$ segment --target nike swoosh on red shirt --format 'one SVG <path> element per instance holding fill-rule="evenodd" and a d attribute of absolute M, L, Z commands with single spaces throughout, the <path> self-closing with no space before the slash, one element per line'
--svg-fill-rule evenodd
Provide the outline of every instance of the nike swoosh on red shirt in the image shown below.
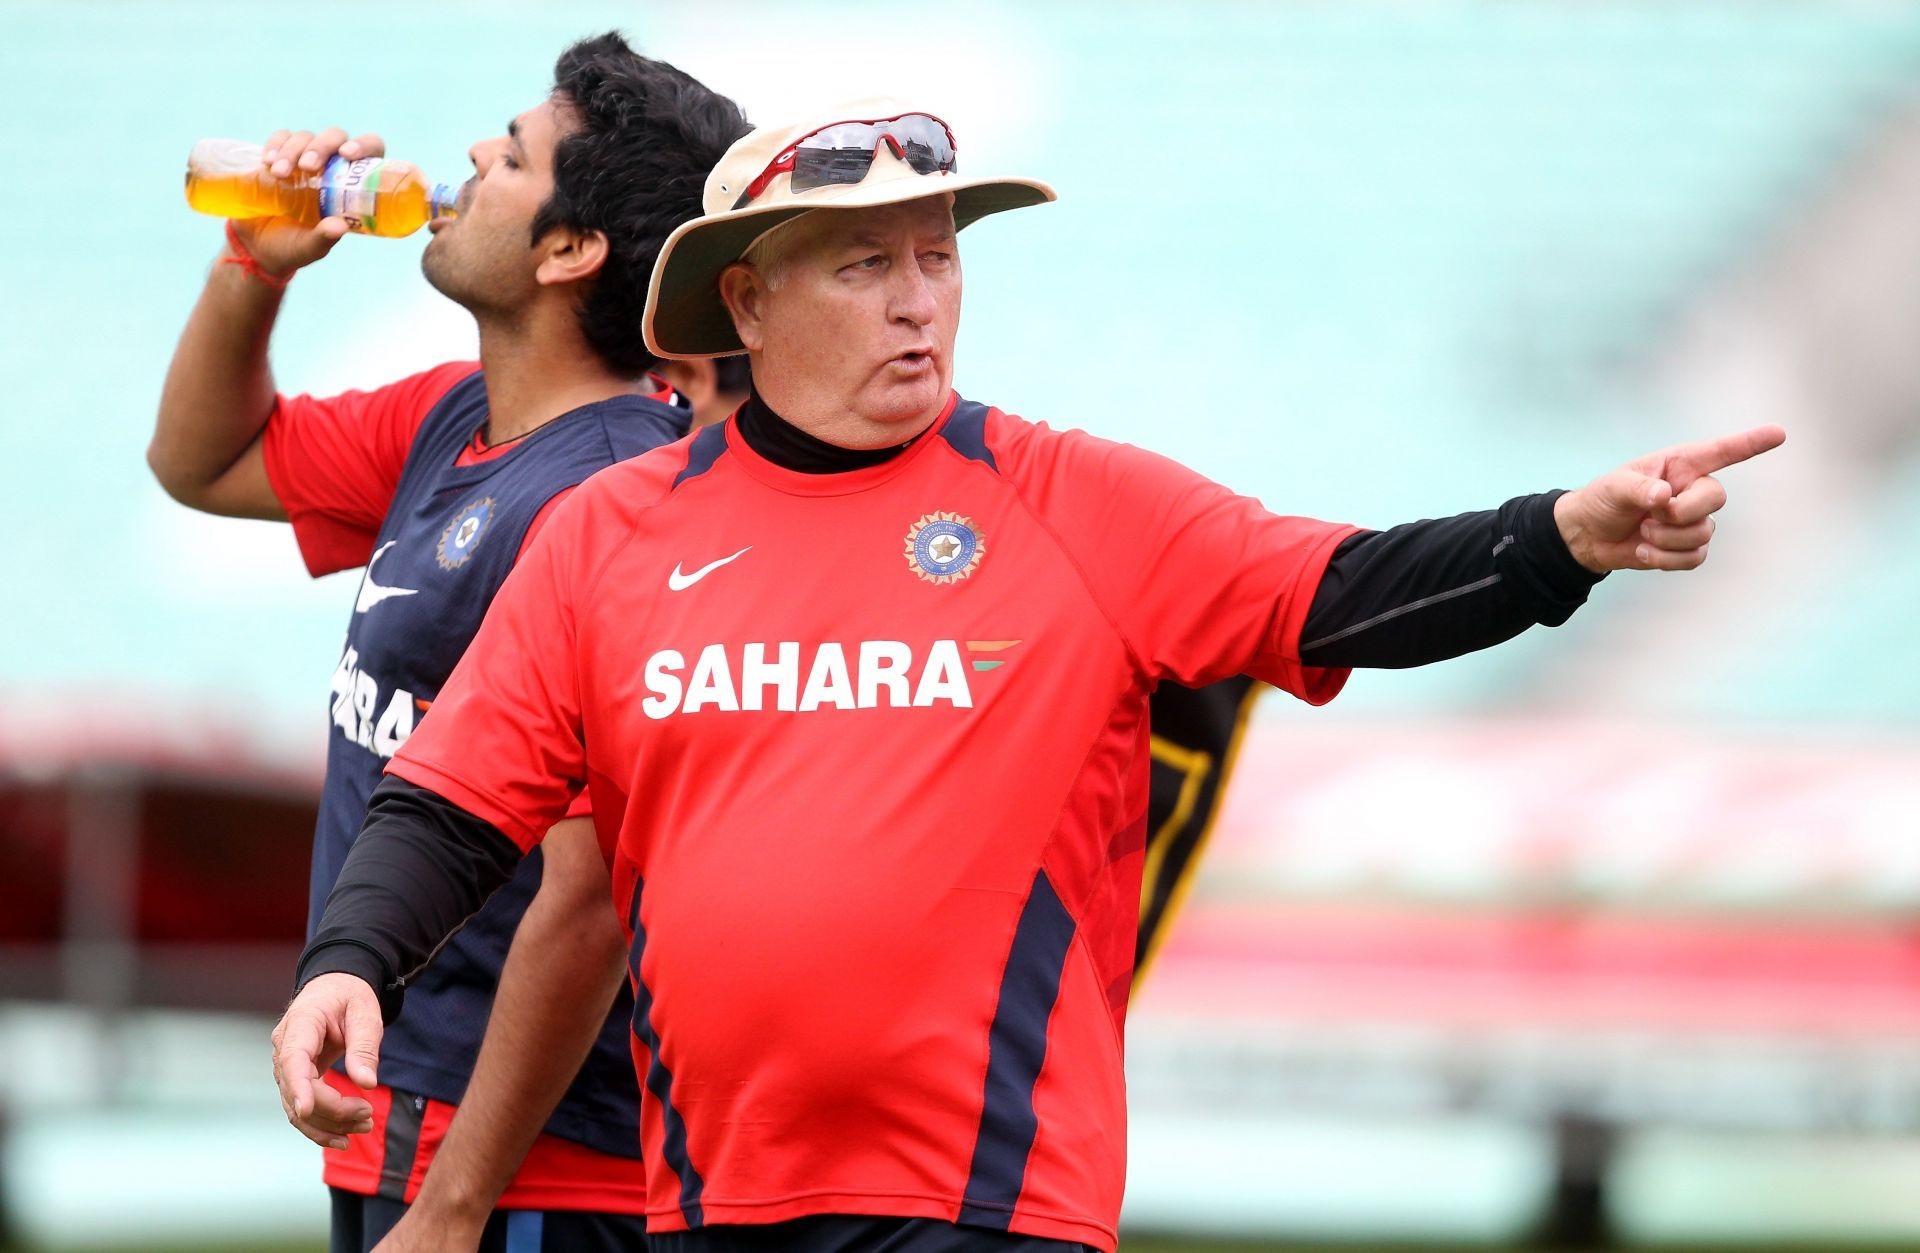
<path fill-rule="evenodd" d="M 752 549 L 750 545 L 729 556 L 716 560 L 690 573 L 683 573 L 678 561 L 668 579 L 668 589 L 672 591 L 682 590 L 694 584 L 716 569 L 737 559 Z"/>

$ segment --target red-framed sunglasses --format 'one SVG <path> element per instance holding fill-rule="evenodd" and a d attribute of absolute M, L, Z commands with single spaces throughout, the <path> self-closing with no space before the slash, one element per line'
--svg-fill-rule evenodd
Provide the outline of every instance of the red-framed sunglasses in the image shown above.
<path fill-rule="evenodd" d="M 782 173 L 792 173 L 791 190 L 798 192 L 833 184 L 859 184 L 868 174 L 880 145 L 886 143 L 897 157 L 919 174 L 948 173 L 955 171 L 955 143 L 950 128 L 941 119 L 921 112 L 886 119 L 842 121 L 820 128 L 787 147 L 747 186 L 732 208 L 742 209 L 763 193 L 775 177 Z"/>

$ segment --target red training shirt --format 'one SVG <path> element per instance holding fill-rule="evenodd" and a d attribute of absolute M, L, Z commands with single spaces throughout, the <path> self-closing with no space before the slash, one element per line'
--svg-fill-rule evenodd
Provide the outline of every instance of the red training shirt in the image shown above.
<path fill-rule="evenodd" d="M 1112 1249 L 1123 1187 L 1126 1119 L 1121 1037 L 1137 929 L 1149 762 L 1146 694 L 1163 677 L 1194 685 L 1248 672 L 1315 704 L 1333 698 L 1347 673 L 1302 667 L 1297 637 L 1328 557 L 1353 528 L 1275 515 L 1172 462 L 1137 449 L 1031 423 L 953 398 L 935 428 L 886 464 L 829 476 L 789 472 L 755 455 L 728 424 L 599 472 L 575 493 L 513 572 L 429 717 L 387 767 L 533 846 L 583 781 L 614 864 L 615 905 L 629 928 L 650 1230 L 779 1221 L 826 1212 L 934 1217 Z"/>

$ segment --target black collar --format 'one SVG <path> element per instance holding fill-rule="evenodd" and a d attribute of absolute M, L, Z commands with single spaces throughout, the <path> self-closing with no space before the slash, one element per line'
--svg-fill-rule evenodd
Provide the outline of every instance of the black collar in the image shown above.
<path fill-rule="evenodd" d="M 906 450 L 912 442 L 876 449 L 848 449 L 820 440 L 783 419 L 760 398 L 756 390 L 737 413 L 736 428 L 750 449 L 770 463 L 791 471 L 810 474 L 829 474 L 861 469 L 887 462 Z"/>

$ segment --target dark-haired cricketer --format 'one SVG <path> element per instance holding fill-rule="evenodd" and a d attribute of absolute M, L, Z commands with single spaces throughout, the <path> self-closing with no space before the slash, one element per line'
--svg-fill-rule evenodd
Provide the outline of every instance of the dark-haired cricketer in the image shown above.
<path fill-rule="evenodd" d="M 610 34 L 576 43 L 558 58 L 551 95 L 469 150 L 474 169 L 451 220 L 436 220 L 421 263 L 428 282 L 474 315 L 481 359 L 444 364 L 389 385 L 327 397 L 279 394 L 267 362 L 268 339 L 293 277 L 331 252 L 348 223 L 236 222 L 181 339 L 166 384 L 148 460 L 161 483 L 181 502 L 212 513 L 288 521 L 313 575 L 364 566 L 330 689 L 327 767 L 310 879 L 310 926 L 317 922 L 386 763 L 423 722 L 507 575 L 558 505 L 594 471 L 684 436 L 692 415 L 657 375 L 637 327 L 653 260 L 672 226 L 697 212 L 703 174 L 746 127 L 735 104 Z M 437 1164 L 433 1238 L 496 1251 L 637 1248 L 647 1203 L 635 1133 L 639 1096 L 624 1044 L 631 1008 L 622 977 L 623 938 L 604 906 L 608 875 L 583 792 L 549 830 L 545 845 L 413 980 L 410 1013 L 392 1026 L 377 1085 L 364 1091 L 332 1072 L 300 1130 L 325 1147 L 324 1177 L 333 1198 L 333 1249 L 361 1253 L 389 1233 Z M 521 1162 L 509 1179 L 468 1189 L 479 1201 L 463 1205 L 461 1160 L 434 1157 L 472 1080 L 472 1117 L 462 1119 L 465 1154 L 488 1157 L 489 1117 L 511 1121 L 512 1102 L 531 1098 L 552 1110 L 506 1160 Z M 506 982 L 505 1020 L 540 1015 L 545 1001 L 595 1000 L 605 1012 L 555 1049 L 528 1057 L 508 1031 L 480 1043 L 509 963 L 539 972 Z M 273 174 L 292 178 L 382 154 L 379 137 L 278 131 L 263 154 Z"/>

